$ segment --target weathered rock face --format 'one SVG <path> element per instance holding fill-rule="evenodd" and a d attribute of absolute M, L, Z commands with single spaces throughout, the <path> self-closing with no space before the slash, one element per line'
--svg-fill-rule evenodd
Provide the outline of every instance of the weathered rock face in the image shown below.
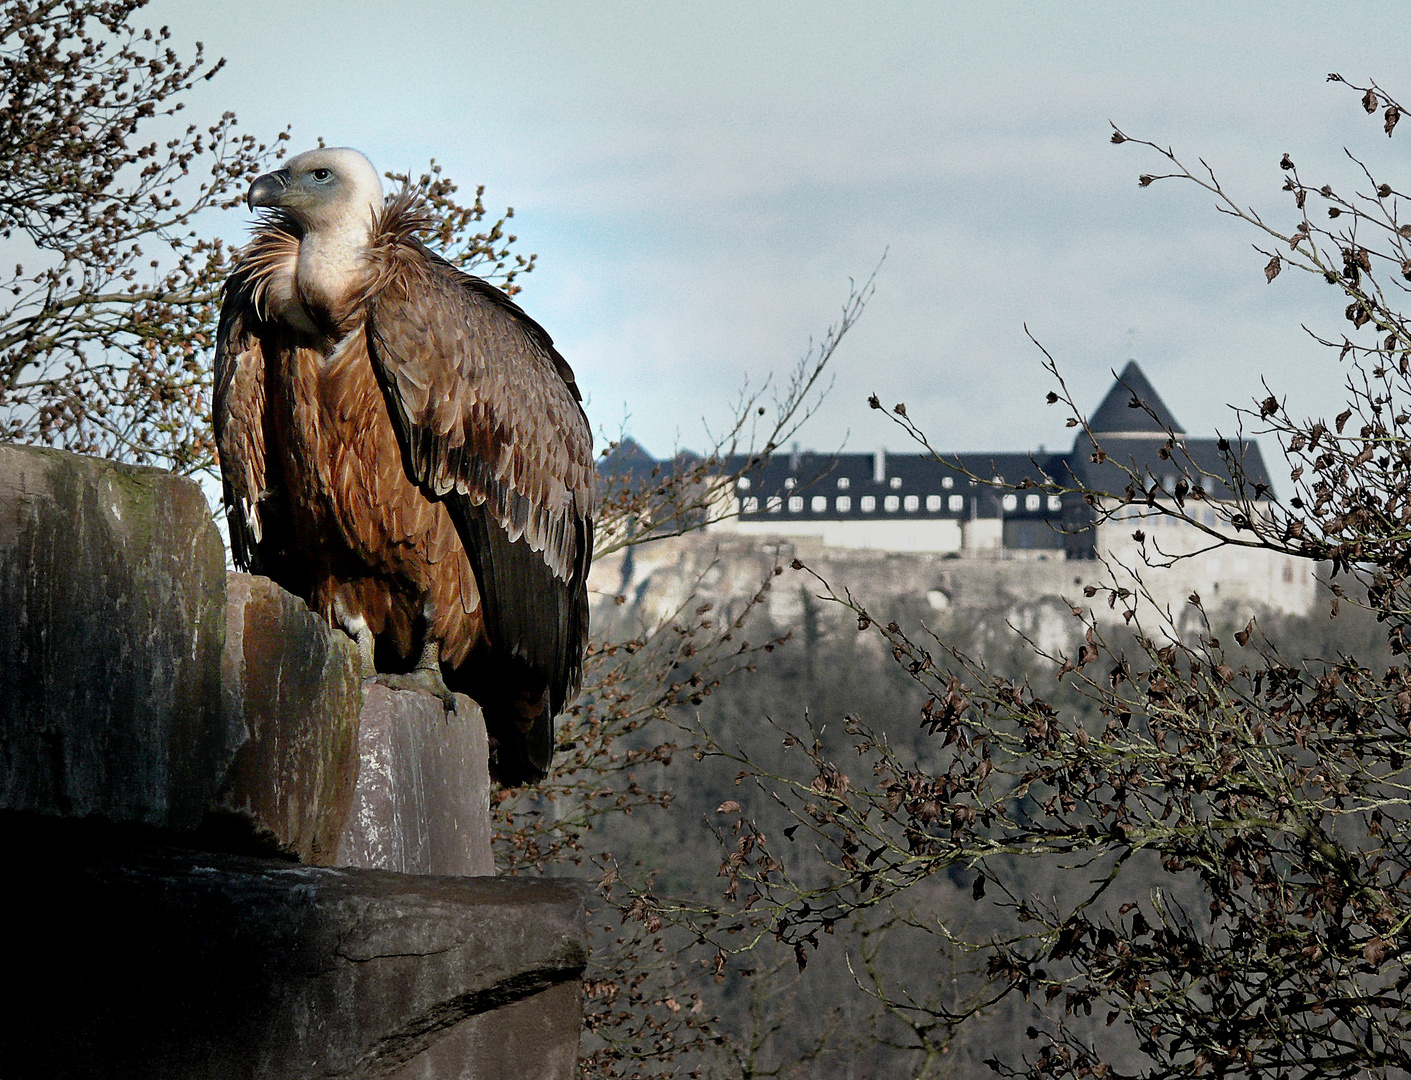
<path fill-rule="evenodd" d="M 8 927 L 5 974 L 20 1001 L 0 1012 L 0 1078 L 221 1078 L 396 1077 L 406 1080 L 568 1080 L 575 1068 L 586 935 L 582 893 L 575 884 L 449 875 L 491 874 L 487 741 L 479 709 L 466 698 L 449 717 L 436 697 L 364 685 L 355 644 L 266 578 L 225 574 L 221 544 L 198 486 L 163 473 L 48 451 L 0 445 L 0 828 L 12 874 L 0 896 L 0 923 Z M 249 856 L 278 851 L 289 861 Z"/>
<path fill-rule="evenodd" d="M 366 702 L 357 649 L 345 634 L 331 629 L 298 598 L 261 577 L 225 573 L 219 538 L 197 485 L 165 473 L 52 451 L 0 445 L 0 808 L 219 836 L 221 845 L 280 851 L 313 865 L 345 864 L 422 873 L 491 874 L 485 734 L 478 710 L 468 699 L 450 723 L 431 696 L 373 688 Z M 359 787 L 359 754 L 367 760 L 365 782 Z"/>
<path fill-rule="evenodd" d="M 30 869 L 23 887 L 0 892 L 0 920 L 19 929 L 7 947 L 6 982 L 24 992 L 0 1014 L 0 1074 L 9 1080 L 113 1077 L 234 1078 L 386 1077 L 461 1080 L 570 1077 L 577 1048 L 579 979 L 586 959 L 583 891 L 575 883 L 484 878 L 417 877 L 374 871 L 312 868 L 236 856 L 162 850 L 114 855 L 76 850 L 63 863 L 23 848 L 10 854 Z"/>
<path fill-rule="evenodd" d="M 460 697 L 458 714 L 447 716 L 439 699 L 425 693 L 398 691 L 364 681 L 356 645 L 345 633 L 331 629 L 299 599 L 264 577 L 230 574 L 222 699 L 227 725 L 243 731 L 217 798 L 217 812 L 235 832 L 251 830 L 257 839 L 308 864 L 350 866 L 418 874 L 487 875 L 494 872 L 490 848 L 488 750 L 483 718 L 471 699 Z"/>
<path fill-rule="evenodd" d="M 578 1030 L 581 1023 L 582 995 L 579 982 L 557 984 L 531 997 L 515 1001 L 489 1012 L 466 1018 L 420 1054 L 389 1075 L 394 1080 L 477 1080 L 482 1077 L 500 1080 L 564 1080 L 577 1075 Z"/>
<path fill-rule="evenodd" d="M 224 556 L 206 501 L 195 483 L 152 469 L 128 467 L 54 451 L 0 444 L 0 808 L 76 816 L 99 814 L 116 820 L 178 829 L 196 827 L 206 811 L 240 735 L 220 713 L 220 685 L 225 596 Z"/>
<path fill-rule="evenodd" d="M 440 700 L 428 694 L 396 691 L 375 685 L 368 688 L 360 723 L 360 766 L 352 810 L 347 817 L 335 865 L 370 867 L 420 874 L 486 875 L 494 873 L 490 844 L 488 748 L 485 726 L 477 705 L 459 694 L 457 714 L 446 714 Z"/>
<path fill-rule="evenodd" d="M 358 719 L 363 706 L 362 674 L 356 646 L 345 634 L 332 630 L 299 599 L 266 578 L 237 573 L 229 575 L 222 692 L 224 724 L 245 734 L 232 756 L 218 798 L 219 809 L 245 822 L 259 837 L 310 865 L 332 865 L 359 775 Z"/>

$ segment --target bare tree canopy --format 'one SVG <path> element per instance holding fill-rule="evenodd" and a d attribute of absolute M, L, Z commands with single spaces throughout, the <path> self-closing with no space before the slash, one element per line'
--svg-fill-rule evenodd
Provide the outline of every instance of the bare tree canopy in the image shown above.
<path fill-rule="evenodd" d="M 0 280 L 0 438 L 47 445 L 187 472 L 213 469 L 209 374 L 220 286 L 229 268 L 231 251 L 201 214 L 238 207 L 249 182 L 283 154 L 284 131 L 265 141 L 240 131 L 233 112 L 204 123 L 183 123 L 184 97 L 198 82 L 217 76 L 224 61 L 210 62 L 199 42 L 188 59 L 176 50 L 168 30 L 144 28 L 134 22 L 147 0 L 10 0 L 0 6 L 0 239 L 14 266 Z M 516 292 L 515 277 L 532 269 L 534 257 L 517 255 L 505 227 L 512 210 L 483 229 L 482 188 L 469 206 L 455 201 L 456 187 L 434 162 L 418 182 L 439 220 L 433 240 L 453 262 Z"/>

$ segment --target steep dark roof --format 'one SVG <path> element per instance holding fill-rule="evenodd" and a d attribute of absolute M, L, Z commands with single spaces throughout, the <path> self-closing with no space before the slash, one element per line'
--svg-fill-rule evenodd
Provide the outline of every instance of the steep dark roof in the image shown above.
<path fill-rule="evenodd" d="M 1101 437 L 1100 446 L 1106 457 L 1102 463 L 1092 463 L 1093 443 L 1084 433 L 1078 437 L 1070 459 L 1072 471 L 1079 482 L 1094 491 L 1120 495 L 1133 479 L 1122 467 L 1131 469 L 1142 478 L 1141 486 L 1149 487 L 1153 483 L 1170 491 L 1177 479 L 1184 477 L 1189 484 L 1202 486 L 1214 500 L 1235 499 L 1240 481 L 1250 498 L 1265 496 L 1256 494 L 1255 487 L 1273 488 L 1258 444 L 1250 441 L 1228 443 L 1229 450 L 1221 451 L 1218 439 L 1181 438 L 1165 460 L 1159 456 L 1165 442 L 1147 438 L 1125 438 Z"/>
<path fill-rule="evenodd" d="M 643 447 L 630 437 L 626 437 L 600 457 L 597 467 L 599 477 L 605 481 L 612 479 L 619 483 L 631 486 L 645 483 L 658 473 L 661 465 Z"/>
<path fill-rule="evenodd" d="M 1182 429 L 1135 361 L 1129 361 L 1102 402 L 1089 419 L 1089 426 L 1096 435 L 1138 433 L 1160 436 L 1167 431 L 1182 433 Z M 1134 407 L 1134 401 L 1141 401 L 1147 408 Z"/>
<path fill-rule="evenodd" d="M 742 500 L 741 515 L 746 521 L 779 513 L 791 520 L 900 520 L 1018 517 L 1045 520 L 1060 514 L 1060 508 L 1034 493 L 1020 494 L 1011 508 L 1001 510 L 1006 492 L 990 482 L 1016 486 L 1027 478 L 1038 485 L 1046 477 L 1058 479 L 1067 475 L 1066 457 L 1054 454 L 972 453 L 945 456 L 939 461 L 927 454 L 884 454 L 884 478 L 876 480 L 877 455 L 861 453 L 822 454 L 802 452 L 794 454 L 775 454 L 757 463 L 739 481 L 736 492 Z M 730 469 L 743 469 L 748 460 L 736 457 L 727 464 Z M 978 483 L 969 479 L 966 472 L 981 478 Z M 790 497 L 798 497 L 798 503 L 789 505 Z M 908 496 L 917 497 L 908 507 Z"/>
<path fill-rule="evenodd" d="M 1188 438 L 1135 362 L 1129 362 L 1089 422 L 1102 454 L 1086 431 L 1079 431 L 1071 453 L 973 452 L 932 456 L 925 454 L 778 452 L 760 460 L 737 455 L 725 462 L 726 474 L 740 472 L 736 487 L 742 520 L 897 520 L 1003 518 L 1007 546 L 1011 544 L 1010 527 L 1015 526 L 1015 546 L 1053 547 L 1051 535 L 1033 531 L 1059 522 L 1075 530 L 1091 522 L 1092 513 L 1079 492 L 1059 496 L 1035 489 L 1049 483 L 1122 497 L 1129 484 L 1143 493 L 1154 487 L 1172 493 L 1183 479 L 1192 488 L 1200 486 L 1213 501 L 1268 497 L 1270 478 L 1257 442 L 1226 442 L 1217 438 Z M 1072 557 L 1092 557 L 1091 533 L 1084 533 L 1067 545 Z M 618 451 L 635 458 L 641 449 L 626 443 Z M 1130 407 L 1137 398 L 1149 408 Z M 1168 430 L 1177 436 L 1168 448 Z"/>

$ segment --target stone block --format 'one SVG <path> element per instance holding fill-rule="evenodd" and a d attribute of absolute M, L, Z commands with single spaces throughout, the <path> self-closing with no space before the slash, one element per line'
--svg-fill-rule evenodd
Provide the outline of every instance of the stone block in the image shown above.
<path fill-rule="evenodd" d="M 195 482 L 154 470 L 37 448 L 0 445 L 0 641 L 0 809 L 81 818 L 90 816 L 181 833 L 199 832 L 213 843 L 279 850 L 311 863 L 332 862 L 350 806 L 356 778 L 362 688 L 356 648 L 346 635 L 332 631 L 298 599 L 264 578 L 231 574 L 228 595 L 223 549 L 204 496 Z"/>
<path fill-rule="evenodd" d="M 221 653 L 224 630 L 225 575 L 222 545 L 205 499 L 195 482 L 163 472 L 31 447 L 0 445 L 0 808 L 79 817 L 90 815 L 166 828 L 193 829 L 205 814 L 241 733 L 220 710 Z"/>
<path fill-rule="evenodd" d="M 222 704 L 229 725 L 243 732 L 215 804 L 228 836 L 248 831 L 265 846 L 292 855 L 311 865 L 338 865 L 418 874 L 485 875 L 494 873 L 490 849 L 488 743 L 479 707 L 462 695 L 456 716 L 447 716 L 440 700 L 426 693 L 393 690 L 364 681 L 357 646 L 344 632 L 332 629 L 301 600 L 266 578 L 235 573 L 229 575 Z"/>
<path fill-rule="evenodd" d="M 370 870 L 316 868 L 249 857 L 168 850 L 113 851 L 101 842 L 90 847 L 51 834 L 92 826 L 66 821 L 17 822 L 8 814 L 5 835 L 22 838 L 6 855 L 23 873 L 0 896 L 0 919 L 17 930 L 7 946 L 6 983 L 23 991 L 0 1015 L 0 1072 L 7 1080 L 141 1077 L 273 1080 L 319 1077 L 396 1077 L 402 1080 L 548 1080 L 573 1076 L 579 1028 L 579 979 L 587 957 L 583 886 L 564 881 L 410 876 Z"/>
<path fill-rule="evenodd" d="M 426 693 L 396 691 L 374 684 L 367 689 L 360 724 L 357 786 L 334 864 L 425 874 L 486 875 L 494 873 L 490 842 L 488 744 L 480 709 L 468 698 L 458 695 L 458 712 L 447 715 L 440 700 Z"/>
<path fill-rule="evenodd" d="M 222 706 L 226 728 L 243 732 L 243 739 L 235 749 L 216 800 L 217 810 L 261 841 L 312 865 L 333 864 L 359 775 L 359 716 L 363 706 L 362 670 L 356 645 L 346 634 L 329 628 L 303 601 L 264 577 L 233 573 L 228 577 L 225 645 L 222 670 Z"/>
<path fill-rule="evenodd" d="M 393 1080 L 480 1080 L 484 1078 L 521 1078 L 525 1080 L 546 1080 L 575 1076 L 582 1008 L 581 983 L 560 983 L 535 995 L 468 1018 L 449 1029 L 441 1039 L 387 1075 Z"/>
<path fill-rule="evenodd" d="M 0 809 L 108 821 L 200 835 L 211 845 L 283 852 L 313 865 L 346 864 L 425 873 L 490 874 L 486 738 L 479 710 L 467 699 L 450 723 L 433 697 L 375 687 L 366 699 L 356 644 L 266 577 L 226 573 L 220 539 L 198 485 L 167 473 L 44 449 L 0 446 Z M 366 781 L 359 789 L 359 753 L 367 758 Z"/>

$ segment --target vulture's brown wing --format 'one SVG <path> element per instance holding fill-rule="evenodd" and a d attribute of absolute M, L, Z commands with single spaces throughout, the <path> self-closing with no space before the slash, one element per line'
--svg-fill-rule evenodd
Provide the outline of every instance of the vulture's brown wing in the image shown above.
<path fill-rule="evenodd" d="M 261 518 L 260 502 L 268 490 L 264 430 L 265 402 L 265 362 L 259 339 L 253 332 L 254 312 L 246 276 L 238 272 L 226 283 L 218 327 L 215 357 L 213 410 L 214 431 L 219 454 L 232 555 L 236 564 L 243 569 L 260 570 L 259 551 L 267 530 Z"/>
<path fill-rule="evenodd" d="M 529 760 L 542 774 L 552 751 L 552 719 L 577 689 L 587 631 L 586 577 L 591 556 L 594 479 L 591 434 L 571 371 L 545 331 L 497 288 L 459 271 L 418 244 L 404 246 L 369 301 L 370 350 L 397 425 L 409 471 L 431 494 L 444 500 L 456 522 L 479 580 L 488 637 L 493 650 L 518 670 L 522 694 L 547 693 L 548 716 L 525 732 Z"/>

